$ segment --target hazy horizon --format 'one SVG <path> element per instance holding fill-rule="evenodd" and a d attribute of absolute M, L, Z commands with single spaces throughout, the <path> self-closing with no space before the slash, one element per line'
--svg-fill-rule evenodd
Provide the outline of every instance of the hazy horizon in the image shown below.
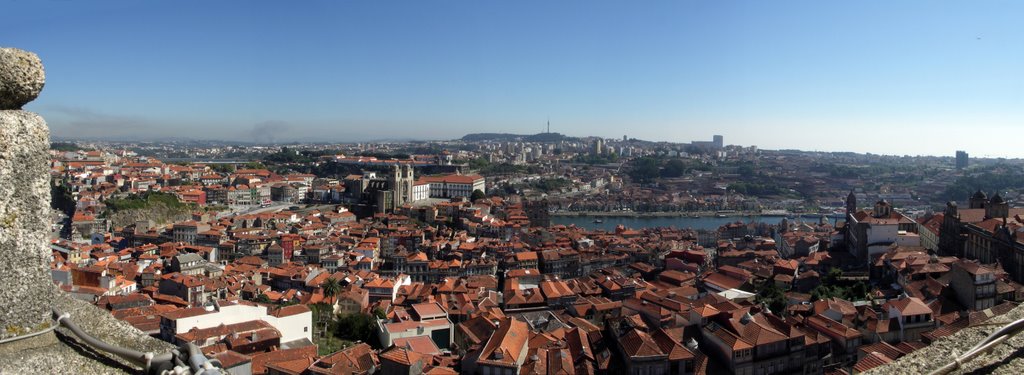
<path fill-rule="evenodd" d="M 1024 24 L 1017 21 L 1024 4 L 1009 2 L 951 4 L 922 1 L 825 4 L 817 2 L 519 2 L 514 3 L 444 2 L 341 3 L 316 1 L 298 4 L 259 2 L 110 2 L 16 1 L 5 4 L 12 17 L 0 25 L 3 45 L 38 52 L 47 70 L 47 84 L 40 98 L 25 108 L 45 116 L 55 138 L 149 138 L 172 137 L 260 142 L 362 141 L 388 139 L 447 140 L 478 132 L 529 134 L 542 133 L 549 118 L 552 131 L 572 136 L 628 137 L 654 141 L 687 142 L 724 135 L 726 143 L 773 149 L 867 152 L 878 154 L 951 156 L 958 149 L 977 157 L 1024 157 L 1024 153 L 998 140 L 1024 137 L 1024 48 Z"/>

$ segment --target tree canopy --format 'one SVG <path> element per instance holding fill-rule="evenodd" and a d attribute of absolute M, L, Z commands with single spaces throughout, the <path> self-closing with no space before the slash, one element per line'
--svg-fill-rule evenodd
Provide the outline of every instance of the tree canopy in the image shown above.
<path fill-rule="evenodd" d="M 478 189 L 476 189 L 471 193 L 470 200 L 470 201 L 474 201 L 474 202 L 479 199 L 482 199 L 486 197 L 485 193 Z"/>
<path fill-rule="evenodd" d="M 965 176 L 958 178 L 944 190 L 940 197 L 943 201 L 965 201 L 975 192 L 979 190 L 992 194 L 994 192 L 1002 193 L 1009 189 L 1018 189 L 1024 186 L 1024 173 L 1016 169 L 1004 168 L 1000 168 L 983 172 L 978 174 Z"/>
<path fill-rule="evenodd" d="M 373 344 L 378 342 L 374 339 L 376 334 L 376 320 L 379 316 L 375 314 L 371 315 L 362 313 L 355 313 L 340 316 L 337 323 L 336 330 L 336 336 L 349 341 L 361 341 Z"/>
<path fill-rule="evenodd" d="M 321 286 L 326 297 L 333 297 L 337 296 L 340 292 L 342 288 L 340 281 L 332 277 L 327 278 Z"/>
<path fill-rule="evenodd" d="M 757 303 L 766 305 L 772 312 L 779 316 L 785 314 L 786 308 L 788 305 L 788 300 L 782 289 L 777 286 L 773 280 L 765 280 L 758 286 L 755 298 Z"/>
<path fill-rule="evenodd" d="M 145 193 L 129 195 L 127 198 L 114 198 L 108 199 L 103 202 L 110 211 L 114 212 L 131 209 L 146 209 L 156 205 L 162 205 L 170 208 L 183 209 L 188 208 L 186 204 L 179 201 L 175 195 L 169 193 L 157 192 L 143 192 Z"/>
<path fill-rule="evenodd" d="M 92 149 L 84 148 L 74 143 L 70 142 L 52 142 L 50 146 L 51 149 L 57 151 L 69 152 L 78 151 L 87 151 Z"/>
<path fill-rule="evenodd" d="M 832 298 L 839 298 L 851 301 L 856 301 L 870 299 L 870 289 L 866 283 L 862 281 L 852 281 L 842 279 L 843 273 L 839 268 L 832 268 L 822 279 L 820 285 L 811 291 L 811 301 Z"/>

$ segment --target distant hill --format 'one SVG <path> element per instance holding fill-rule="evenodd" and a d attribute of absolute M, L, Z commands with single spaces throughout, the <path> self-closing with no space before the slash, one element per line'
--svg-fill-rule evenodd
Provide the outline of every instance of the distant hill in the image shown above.
<path fill-rule="evenodd" d="M 504 133 L 475 133 L 465 135 L 462 139 L 464 141 L 476 142 L 483 141 L 518 141 L 541 142 L 556 142 L 565 140 L 575 139 L 558 133 L 540 133 L 532 135 L 523 135 Z"/>

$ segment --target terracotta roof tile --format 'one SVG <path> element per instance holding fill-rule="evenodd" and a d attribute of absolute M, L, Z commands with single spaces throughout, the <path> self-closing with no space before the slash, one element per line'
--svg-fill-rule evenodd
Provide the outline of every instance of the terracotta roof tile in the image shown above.
<path fill-rule="evenodd" d="M 488 364 L 500 366 L 511 366 L 514 364 L 520 363 L 519 358 L 529 338 L 529 327 L 526 323 L 514 318 L 508 317 L 500 319 L 499 327 L 491 336 L 481 351 L 478 363 Z"/>

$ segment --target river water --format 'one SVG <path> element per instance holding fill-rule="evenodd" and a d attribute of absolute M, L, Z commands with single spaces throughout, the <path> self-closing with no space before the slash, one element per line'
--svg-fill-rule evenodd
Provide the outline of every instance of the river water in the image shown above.
<path fill-rule="evenodd" d="M 551 216 L 552 225 L 575 225 L 579 227 L 590 229 L 601 229 L 609 231 L 613 231 L 617 225 L 623 225 L 628 228 L 637 229 L 659 227 L 675 227 L 681 229 L 714 230 L 725 224 L 740 221 L 744 223 L 753 222 L 757 223 L 778 224 L 785 218 L 781 217 L 754 217 L 740 216 L 718 217 L 602 217 L 576 216 Z M 803 218 L 805 222 L 816 223 L 819 219 L 809 218 Z M 602 223 L 594 223 L 595 219 L 601 219 Z M 831 224 L 835 225 L 835 219 L 830 219 Z"/>

